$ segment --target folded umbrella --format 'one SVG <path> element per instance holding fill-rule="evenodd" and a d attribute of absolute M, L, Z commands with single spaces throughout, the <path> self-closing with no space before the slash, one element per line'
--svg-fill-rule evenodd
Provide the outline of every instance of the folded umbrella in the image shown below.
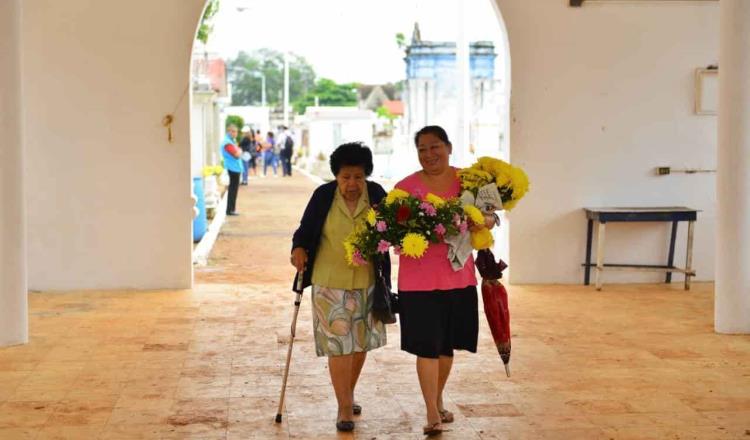
<path fill-rule="evenodd" d="M 511 350 L 510 317 L 508 306 L 508 297 L 506 289 L 499 280 L 502 276 L 502 272 L 508 265 L 501 260 L 495 261 L 494 254 L 488 249 L 479 250 L 475 264 L 482 277 L 482 293 L 485 313 L 495 344 L 506 369 L 506 375 L 510 377 L 509 363 Z"/>

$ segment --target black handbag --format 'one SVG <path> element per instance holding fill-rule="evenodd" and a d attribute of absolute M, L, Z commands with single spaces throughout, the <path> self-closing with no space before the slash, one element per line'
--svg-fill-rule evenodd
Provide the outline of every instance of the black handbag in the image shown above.
<path fill-rule="evenodd" d="M 378 260 L 373 262 L 375 275 L 375 283 L 373 291 L 373 299 L 372 314 L 374 318 L 386 324 L 392 324 L 396 322 L 396 315 L 398 312 L 398 295 L 391 291 L 390 281 L 385 278 L 382 267 L 382 261 Z"/>

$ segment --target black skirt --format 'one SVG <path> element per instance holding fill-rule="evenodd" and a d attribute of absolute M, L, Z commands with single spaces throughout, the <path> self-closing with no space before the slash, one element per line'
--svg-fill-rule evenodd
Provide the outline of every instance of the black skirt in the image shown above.
<path fill-rule="evenodd" d="M 453 356 L 453 350 L 465 350 L 475 353 L 477 348 L 478 330 L 478 296 L 476 286 L 469 286 L 461 289 L 425 291 L 399 291 L 399 318 L 401 334 L 401 349 L 420 357 L 435 358 L 442 356 Z"/>

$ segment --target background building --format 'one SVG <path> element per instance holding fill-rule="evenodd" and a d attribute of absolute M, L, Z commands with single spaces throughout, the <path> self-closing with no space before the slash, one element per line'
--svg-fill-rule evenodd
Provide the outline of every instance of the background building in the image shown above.
<path fill-rule="evenodd" d="M 436 42 L 423 40 L 418 25 L 415 25 L 410 44 L 406 48 L 406 75 L 405 104 L 406 133 L 413 133 L 426 125 L 440 125 L 453 137 L 459 132 L 458 102 L 460 90 L 458 86 L 456 47 L 456 42 Z M 472 152 L 481 152 L 481 155 L 500 155 L 505 135 L 505 118 L 502 110 L 505 97 L 495 71 L 495 61 L 498 55 L 493 42 L 482 41 L 470 43 L 470 74 L 471 82 L 470 91 L 471 97 L 469 131 L 469 145 L 456 146 Z"/>

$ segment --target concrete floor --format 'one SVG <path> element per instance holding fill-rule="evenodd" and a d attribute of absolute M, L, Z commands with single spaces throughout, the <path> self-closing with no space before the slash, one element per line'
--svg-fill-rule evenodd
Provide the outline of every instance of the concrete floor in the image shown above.
<path fill-rule="evenodd" d="M 314 357 L 309 299 L 301 307 L 283 423 L 274 423 L 292 312 L 291 269 L 288 264 L 289 238 L 314 185 L 303 177 L 252 179 L 249 187 L 241 187 L 240 217 L 230 217 L 206 267 L 196 270 L 196 288 L 190 291 L 31 293 L 31 344 L 0 350 L 0 439 L 178 439 L 317 438 L 420 439 L 424 414 L 412 356 L 399 351 L 398 325 L 388 326 L 389 346 L 370 354 L 355 396 L 364 408 L 354 434 L 336 434 L 334 426 L 336 406 L 324 359 Z M 507 379 L 482 315 L 479 354 L 458 353 L 446 395 L 447 407 L 457 415 L 443 439 L 750 439 L 750 337 L 713 334 L 713 285 L 697 283 L 689 293 L 674 285 L 606 285 L 602 293 L 584 286 L 509 286 L 513 334 L 512 377 Z"/>

